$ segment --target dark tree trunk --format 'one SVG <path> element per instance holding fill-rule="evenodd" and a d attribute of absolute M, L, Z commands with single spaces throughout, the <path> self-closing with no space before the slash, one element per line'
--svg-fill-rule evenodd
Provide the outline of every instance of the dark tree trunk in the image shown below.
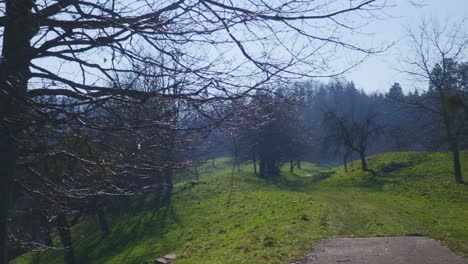
<path fill-rule="evenodd" d="M 67 264 L 75 264 L 73 247 L 71 234 L 70 227 L 66 218 L 65 214 L 61 213 L 60 212 L 57 216 L 57 229 L 59 233 L 62 245 L 63 245 L 64 249 L 64 263 Z"/>
<path fill-rule="evenodd" d="M 240 163 L 238 159 L 236 162 L 237 164 L 237 168 L 239 174 L 241 170 L 240 169 Z"/>
<path fill-rule="evenodd" d="M 263 177 L 265 178 L 269 178 L 274 177 L 279 175 L 280 170 L 276 164 L 277 163 L 273 160 L 264 160 L 263 163 L 263 167 L 261 162 L 260 167 L 260 171 L 262 172 L 263 170 Z"/>
<path fill-rule="evenodd" d="M 257 171 L 257 162 L 255 153 L 253 153 L 253 160 L 254 174 L 258 176 Z"/>
<path fill-rule="evenodd" d="M 199 179 L 199 174 L 198 167 L 198 163 L 196 163 L 195 166 L 195 175 L 197 182 Z"/>
<path fill-rule="evenodd" d="M 97 214 L 102 237 L 103 237 L 107 236 L 110 232 L 109 227 L 107 221 L 105 217 L 105 213 L 103 209 L 104 208 L 97 208 Z"/>
<path fill-rule="evenodd" d="M 214 158 L 210 161 L 212 161 L 211 164 L 214 169 L 215 167 L 215 159 Z"/>
<path fill-rule="evenodd" d="M 30 43 L 32 37 L 37 33 L 36 17 L 30 12 L 34 4 L 32 0 L 7 0 L 5 8 L 5 21 L 3 34 L 2 53 L 2 57 L 0 61 L 0 177 L 0 264 L 8 263 L 8 258 L 7 254 L 8 248 L 8 226 L 9 212 L 11 205 L 13 181 L 15 177 L 15 169 L 18 152 L 17 154 L 18 145 L 15 139 L 19 137 L 22 127 L 19 120 L 27 120 L 23 113 L 22 103 L 26 97 L 27 89 L 27 84 L 30 77 L 30 73 L 29 69 L 31 48 Z"/>
<path fill-rule="evenodd" d="M 33 200 L 31 204 L 31 213 L 30 217 L 31 231 L 31 237 L 32 241 L 36 242 L 41 241 L 42 235 L 42 228 L 43 230 L 42 223 L 42 216 L 39 203 L 37 201 Z"/>
<path fill-rule="evenodd" d="M 164 175 L 165 179 L 164 179 L 165 181 L 166 189 L 172 190 L 173 186 L 173 173 L 172 169 L 168 169 L 165 173 Z"/>
<path fill-rule="evenodd" d="M 463 183 L 463 180 L 461 168 L 460 156 L 458 142 L 455 140 L 454 140 L 451 145 L 451 150 L 453 157 L 453 164 L 454 172 L 455 182 L 459 184 Z"/>
<path fill-rule="evenodd" d="M 11 137 L 7 128 L 0 128 L 0 175 L 1 179 L 0 186 L 0 253 L 0 264 L 8 263 L 7 251 L 8 249 L 8 222 L 9 212 L 12 194 L 12 183 L 15 173 L 15 168 L 17 152 L 17 146 L 15 140 Z"/>
<path fill-rule="evenodd" d="M 290 173 L 293 173 L 294 169 L 294 162 L 292 159 L 290 162 L 290 171 L 289 169 Z"/>
<path fill-rule="evenodd" d="M 175 171 L 174 170 L 175 168 L 173 167 L 175 162 L 176 156 L 175 149 L 175 145 L 176 135 L 174 131 L 170 136 L 168 146 L 166 151 L 167 151 L 166 161 L 169 165 L 169 168 L 165 169 L 164 174 L 164 180 L 166 187 L 168 190 L 172 191 L 173 187 L 173 179 Z M 176 125 L 176 120 L 171 121 L 175 127 Z"/>
<path fill-rule="evenodd" d="M 299 169 L 301 169 L 301 161 L 299 160 L 296 161 L 297 167 Z"/>
<path fill-rule="evenodd" d="M 453 158 L 454 177 L 457 184 L 463 183 L 461 168 L 459 149 L 459 145 L 458 138 L 456 134 L 452 125 L 452 119 L 447 111 L 443 106 L 442 115 L 448 141 L 450 145 L 450 151 L 452 152 Z M 438 92 L 439 90 L 440 105 L 444 106 L 446 102 L 445 103 L 446 96 L 442 88 L 439 87 Z"/>
<path fill-rule="evenodd" d="M 260 157 L 259 168 L 259 173 L 260 171 L 259 175 L 261 178 L 265 178 L 266 176 L 265 168 L 266 164 L 264 158 Z"/>
<path fill-rule="evenodd" d="M 41 224 L 42 228 L 41 237 L 42 240 L 45 245 L 50 247 L 53 246 L 53 241 L 51 236 L 51 232 L 48 220 L 46 216 L 45 215 L 41 215 Z"/>
<path fill-rule="evenodd" d="M 347 158 L 345 154 L 343 158 L 344 167 L 344 171 L 347 172 L 348 172 L 347 162 Z"/>
<path fill-rule="evenodd" d="M 270 170 L 270 174 L 268 174 L 272 177 L 278 176 L 280 173 L 280 169 L 275 161 L 271 161 Z"/>
<path fill-rule="evenodd" d="M 361 162 L 361 166 L 363 171 L 368 171 L 367 163 L 365 153 L 364 151 L 363 151 L 359 153 L 360 155 Z"/>

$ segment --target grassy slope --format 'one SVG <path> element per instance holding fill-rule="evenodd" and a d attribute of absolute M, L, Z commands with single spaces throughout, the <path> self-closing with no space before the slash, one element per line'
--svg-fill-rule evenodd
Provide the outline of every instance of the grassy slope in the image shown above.
<path fill-rule="evenodd" d="M 424 153 L 411 152 L 407 153 L 390 153 L 369 157 L 371 168 L 375 171 L 376 177 L 370 173 L 364 174 L 358 170 L 348 173 L 338 172 L 332 177 L 319 183 L 317 187 L 331 201 L 336 201 L 329 211 L 332 217 L 330 223 L 339 227 L 332 229 L 332 234 L 340 236 L 369 236 L 418 234 L 428 236 L 440 240 L 458 253 L 468 256 L 468 186 L 454 184 L 451 166 L 451 156 L 447 153 Z M 466 168 L 468 153 L 463 153 L 464 175 L 468 176 L 468 172 Z"/>
<path fill-rule="evenodd" d="M 136 210 L 112 217 L 112 233 L 108 238 L 101 239 L 96 229 L 97 223 L 93 220 L 79 224 L 73 228 L 78 263 L 150 263 L 157 257 L 173 251 L 179 255 L 176 263 L 285 263 L 301 256 L 318 240 L 334 236 L 374 236 L 420 234 L 441 240 L 458 253 L 468 256 L 468 185 L 458 186 L 452 183 L 450 156 L 445 153 L 388 153 L 368 158 L 375 175 L 370 173 L 364 174 L 358 170 L 358 162 L 353 163 L 354 171 L 344 173 L 340 167 L 329 171 L 307 164 L 293 175 L 286 173 L 284 180 L 272 183 L 254 177 L 251 166 L 242 166 L 242 172 L 234 176 L 234 187 L 231 188 L 231 170 L 222 163 L 226 160 L 219 160 L 217 169 L 204 168 L 205 176 L 194 186 L 182 183 L 177 185 L 170 204 L 157 211 L 151 210 Z M 56 252 L 42 254 L 30 253 L 16 259 L 13 263 L 33 263 L 31 259 L 38 259 L 37 263 L 62 263 L 62 255 Z M 463 172 L 468 176 L 468 169 Z"/>

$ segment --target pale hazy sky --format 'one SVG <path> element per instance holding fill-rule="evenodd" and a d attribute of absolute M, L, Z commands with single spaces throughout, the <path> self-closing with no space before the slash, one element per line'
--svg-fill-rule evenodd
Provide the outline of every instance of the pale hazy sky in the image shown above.
<path fill-rule="evenodd" d="M 401 56 L 400 53 L 405 53 L 404 29 L 404 25 L 412 25 L 417 24 L 424 18 L 435 18 L 442 22 L 446 20 L 459 20 L 464 17 L 468 18 L 468 0 L 418 0 L 426 5 L 422 7 L 417 7 L 410 5 L 408 0 L 400 0 L 398 6 L 387 9 L 387 13 L 394 18 L 374 22 L 367 30 L 376 34 L 373 37 L 373 42 L 380 42 L 385 41 L 389 43 L 400 40 L 393 48 L 383 54 L 370 58 L 352 71 L 346 74 L 346 78 L 354 81 L 357 87 L 372 92 L 382 92 L 387 91 L 394 82 L 399 82 L 403 87 L 405 91 L 411 91 L 417 88 L 424 88 L 413 82 L 406 76 L 391 68 L 398 67 L 398 60 Z M 468 33 L 468 28 L 463 29 Z"/>

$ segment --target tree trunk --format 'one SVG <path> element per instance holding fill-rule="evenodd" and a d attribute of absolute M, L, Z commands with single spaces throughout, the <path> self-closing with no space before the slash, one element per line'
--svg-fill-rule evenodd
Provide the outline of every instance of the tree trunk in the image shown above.
<path fill-rule="evenodd" d="M 0 258 L 0 264 L 8 263 L 7 250 L 8 252 L 8 222 L 10 205 L 12 197 L 12 184 L 14 177 L 17 152 L 17 147 L 16 142 L 10 135 L 7 128 L 0 128 L 0 175 L 1 179 L 0 186 Z"/>
<path fill-rule="evenodd" d="M 445 107 L 445 102 L 446 96 L 442 87 L 438 87 L 440 103 L 443 107 L 442 115 L 448 141 L 450 145 L 450 151 L 452 152 L 453 158 L 454 177 L 457 184 L 463 183 L 461 168 L 459 149 L 458 137 L 456 133 L 454 133 L 454 129 L 452 126 L 452 119 L 447 111 Z"/>
<path fill-rule="evenodd" d="M 172 191 L 173 187 L 173 178 L 175 173 L 174 169 L 175 171 L 174 165 L 176 157 L 175 148 L 176 132 L 171 132 L 169 140 L 167 149 L 166 162 L 169 164 L 169 168 L 164 169 L 164 179 L 166 187 L 168 190 Z M 173 120 L 172 122 L 175 128 L 177 120 Z"/>
<path fill-rule="evenodd" d="M 265 166 L 266 166 L 264 158 L 260 157 L 259 168 L 259 175 L 261 178 L 265 178 Z"/>
<path fill-rule="evenodd" d="M 462 173 L 461 168 L 460 155 L 459 151 L 458 142 L 455 140 L 454 139 L 451 145 L 451 151 L 453 155 L 453 164 L 455 180 L 456 183 L 459 184 L 463 183 Z"/>
<path fill-rule="evenodd" d="M 26 97 L 28 81 L 30 77 L 30 73 L 29 69 L 31 48 L 30 43 L 32 37 L 37 33 L 36 18 L 31 12 L 32 8 L 34 4 L 32 0 L 7 0 L 5 8 L 5 18 L 3 34 L 2 53 L 2 57 L 0 61 L 0 157 L 0 264 L 8 263 L 8 258 L 7 254 L 8 248 L 8 225 L 9 212 L 11 205 L 13 181 L 15 177 L 15 171 L 18 147 L 16 140 L 20 135 L 22 128 L 20 124 L 20 120 L 27 120 L 26 116 L 22 116 L 23 110 L 23 102 Z"/>
<path fill-rule="evenodd" d="M 344 167 L 344 171 L 347 172 L 348 172 L 347 162 L 347 158 L 345 154 L 343 158 Z"/>
<path fill-rule="evenodd" d="M 42 240 L 45 245 L 51 247 L 53 246 L 53 241 L 51 236 L 51 232 L 48 220 L 46 216 L 45 215 L 41 215 L 42 236 Z"/>
<path fill-rule="evenodd" d="M 8 224 L 9 212 L 12 194 L 12 184 L 15 174 L 15 168 L 17 152 L 17 148 L 16 141 L 11 137 L 7 128 L 0 128 L 0 175 L 1 179 L 0 186 L 0 264 L 8 263 L 7 250 L 8 252 Z"/>
<path fill-rule="evenodd" d="M 301 169 L 301 161 L 299 160 L 296 161 L 297 167 L 299 169 Z"/>
<path fill-rule="evenodd" d="M 277 165 L 275 161 L 273 160 L 266 160 L 265 165 L 265 177 L 270 178 L 274 177 L 279 175 L 280 171 L 280 170 Z"/>
<path fill-rule="evenodd" d="M 290 162 L 290 171 L 289 169 L 290 173 L 293 173 L 294 169 L 294 162 L 292 159 Z"/>
<path fill-rule="evenodd" d="M 168 169 L 165 173 L 164 175 L 166 188 L 172 190 L 173 186 L 173 174 L 172 169 Z"/>
<path fill-rule="evenodd" d="M 57 216 L 57 229 L 59 233 L 62 245 L 63 245 L 64 249 L 64 263 L 67 264 L 73 264 L 75 263 L 74 256 L 72 240 L 70 229 L 68 222 L 65 215 L 66 214 L 60 213 Z"/>
<path fill-rule="evenodd" d="M 215 159 L 214 158 L 210 161 L 212 161 L 211 164 L 214 169 L 215 167 Z"/>
<path fill-rule="evenodd" d="M 106 219 L 105 216 L 104 210 L 101 208 L 97 208 L 97 212 L 101 234 L 102 237 L 106 237 L 110 232 L 108 224 Z"/>
<path fill-rule="evenodd" d="M 368 171 L 367 163 L 365 153 L 363 152 L 358 153 L 360 154 L 361 164 L 363 172 L 364 171 Z"/>
<path fill-rule="evenodd" d="M 32 241 L 37 242 L 41 241 L 42 235 L 42 216 L 39 203 L 38 204 L 37 200 L 33 200 L 32 202 L 31 200 L 31 216 L 30 214 L 29 219 L 31 226 L 31 234 L 30 234 Z"/>
<path fill-rule="evenodd" d="M 199 179 L 199 174 L 198 167 L 198 163 L 196 163 L 195 166 L 195 175 L 197 182 Z"/>
<path fill-rule="evenodd" d="M 256 164 L 257 160 L 256 162 L 256 156 L 254 152 L 253 155 L 253 160 L 254 174 L 258 176 L 257 171 L 257 162 Z"/>

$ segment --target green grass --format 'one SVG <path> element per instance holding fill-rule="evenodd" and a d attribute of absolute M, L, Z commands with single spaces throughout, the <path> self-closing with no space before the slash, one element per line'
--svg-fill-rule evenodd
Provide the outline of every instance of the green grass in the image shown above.
<path fill-rule="evenodd" d="M 388 153 L 369 157 L 369 165 L 374 173 L 361 173 L 358 161 L 351 164 L 352 171 L 344 173 L 342 167 L 326 170 L 306 162 L 292 174 L 285 171 L 280 179 L 270 182 L 254 177 L 251 165 L 245 165 L 232 178 L 228 159 L 217 160 L 215 169 L 210 163 L 200 169 L 201 179 L 195 183 L 178 183 L 169 203 L 157 211 L 147 206 L 140 210 L 133 209 L 127 212 L 111 216 L 112 233 L 104 239 L 99 236 L 96 219 L 90 219 L 73 227 L 77 263 L 152 263 L 157 257 L 173 252 L 178 255 L 176 263 L 286 263 L 300 257 L 318 241 L 327 237 L 346 236 L 366 237 L 371 236 L 424 235 L 440 240 L 457 253 L 468 256 L 468 186 L 454 184 L 451 167 L 450 156 L 446 153 L 405 152 L 401 153 Z M 28 253 L 16 259 L 13 263 L 63 263 L 61 251 L 50 251 L 42 253 Z M 463 165 L 467 164 L 468 153 L 463 153 Z M 468 179 L 468 170 L 463 171 Z M 150 196 L 146 202 L 152 204 Z"/>
<path fill-rule="evenodd" d="M 358 169 L 359 163 L 355 161 L 353 171 L 344 174 L 343 168 L 337 168 L 334 176 L 320 182 L 316 187 L 324 197 L 332 201 L 329 205 L 330 223 L 336 227 L 331 229 L 333 236 L 374 236 L 425 235 L 441 241 L 457 253 L 468 256 L 468 186 L 455 184 L 452 173 L 450 153 L 435 153 L 405 152 L 403 153 L 388 153 L 370 157 L 369 162 L 374 173 L 363 173 Z M 462 153 L 463 173 L 468 177 L 467 163 L 468 153 Z"/>

